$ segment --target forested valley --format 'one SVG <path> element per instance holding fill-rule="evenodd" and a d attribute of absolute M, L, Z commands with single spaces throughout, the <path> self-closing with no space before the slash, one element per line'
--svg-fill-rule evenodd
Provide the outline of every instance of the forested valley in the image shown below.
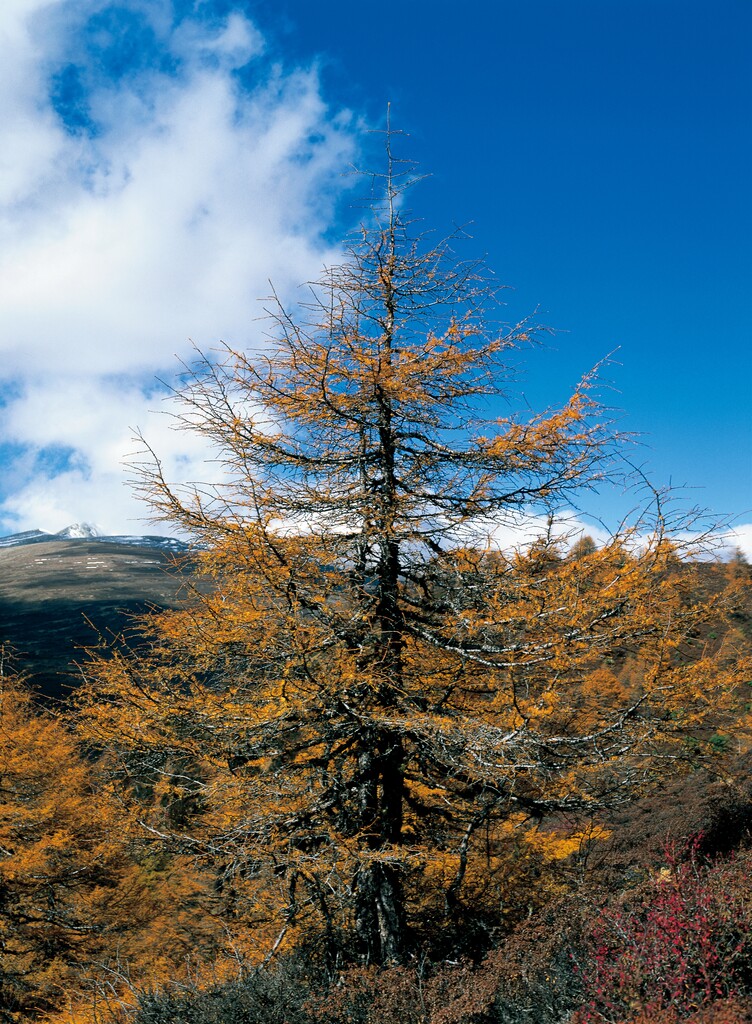
<path fill-rule="evenodd" d="M 539 414 L 512 410 L 519 357 L 542 333 L 533 321 L 500 327 L 493 284 L 482 266 L 419 234 L 404 207 L 413 173 L 389 154 L 385 173 L 374 175 L 374 198 L 343 264 L 329 268 L 295 316 L 272 300 L 267 343 L 251 354 L 227 348 L 198 357 L 173 395 L 175 426 L 205 437 L 223 470 L 219 483 L 184 485 L 167 479 L 146 438 L 133 470 L 153 516 L 192 541 L 180 605 L 141 614 L 133 629 L 76 653 L 79 680 L 62 702 L 39 700 L 21 662 L 3 656 L 0 818 L 0 1020 L 72 1024 L 524 1024 L 739 1024 L 752 1019 L 752 737 L 752 570 L 743 557 L 714 557 L 712 529 L 638 474 L 632 513 L 604 539 L 562 529 L 566 511 L 597 504 L 600 489 L 635 477 L 630 450 L 601 404 L 598 372 L 587 373 L 562 406 Z M 535 521 L 536 534 L 502 546 L 501 531 Z"/>

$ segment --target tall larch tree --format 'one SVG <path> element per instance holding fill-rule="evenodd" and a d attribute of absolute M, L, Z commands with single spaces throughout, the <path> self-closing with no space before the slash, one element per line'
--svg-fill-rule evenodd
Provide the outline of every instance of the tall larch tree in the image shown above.
<path fill-rule="evenodd" d="M 488 320 L 494 299 L 482 266 L 459 262 L 449 246 L 413 236 L 403 197 L 414 181 L 409 167 L 392 158 L 388 134 L 386 172 L 373 178 L 375 201 L 343 264 L 326 269 L 299 317 L 274 302 L 269 343 L 252 354 L 228 349 L 199 360 L 175 395 L 177 427 L 205 436 L 225 470 L 223 484 L 185 488 L 166 480 L 157 456 L 146 449 L 139 483 L 156 516 L 196 538 L 198 585 L 192 607 L 152 618 L 150 646 L 136 657 L 117 650 L 87 666 L 91 682 L 81 693 L 83 729 L 119 755 L 123 788 L 144 801 L 141 822 L 155 842 L 173 843 L 214 865 L 220 898 L 259 956 L 309 928 L 324 929 L 331 949 L 351 935 L 350 948 L 369 962 L 399 961 L 418 940 L 420 921 L 461 915 L 463 898 L 499 900 L 504 884 L 500 845 L 512 825 L 561 810 L 589 812 L 634 792 L 687 752 L 687 730 L 701 750 L 706 712 L 720 713 L 732 677 L 689 648 L 700 615 L 660 513 L 569 559 L 550 535 L 512 554 L 501 552 L 493 534 L 523 513 L 554 514 L 616 473 L 619 442 L 597 403 L 595 377 L 585 376 L 562 408 L 539 415 L 493 415 L 511 401 L 515 355 L 536 339 L 530 323 L 500 328 Z M 614 683 L 601 699 L 592 679 L 608 658 Z M 615 674 L 630 661 L 630 685 L 618 686 Z"/>

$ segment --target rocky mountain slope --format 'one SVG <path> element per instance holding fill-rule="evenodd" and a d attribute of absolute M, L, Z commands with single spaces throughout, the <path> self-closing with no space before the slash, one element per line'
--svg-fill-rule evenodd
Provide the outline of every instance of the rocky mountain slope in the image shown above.
<path fill-rule="evenodd" d="M 190 570 L 180 542 L 166 543 L 167 538 L 108 538 L 77 533 L 52 535 L 35 531 L 0 540 L 0 642 L 13 648 L 18 666 L 30 676 L 33 686 L 51 698 L 63 695 L 81 678 L 78 663 L 84 660 L 83 648 L 97 642 L 98 635 L 109 637 L 133 630 L 132 616 L 152 608 L 174 607 L 186 600 L 185 582 Z"/>

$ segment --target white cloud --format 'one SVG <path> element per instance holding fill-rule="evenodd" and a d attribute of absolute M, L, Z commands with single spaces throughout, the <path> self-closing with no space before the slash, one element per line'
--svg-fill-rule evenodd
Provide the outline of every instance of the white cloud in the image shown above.
<path fill-rule="evenodd" d="M 161 408 L 163 396 L 153 388 L 147 390 L 135 379 L 76 376 L 65 378 L 42 377 L 29 384 L 22 398 L 8 405 L 0 418 L 3 435 L 13 440 L 21 439 L 35 452 L 46 455 L 31 461 L 25 477 L 5 500 L 4 510 L 19 523 L 19 528 L 31 528 L 32 523 L 41 523 L 43 528 L 56 531 L 75 521 L 87 520 L 100 524 L 108 532 L 144 532 L 148 508 L 132 493 L 125 464 L 140 453 L 133 436 L 138 422 L 162 461 L 169 480 L 211 482 L 218 478 L 219 468 L 211 460 L 211 451 L 201 440 L 173 430 L 174 422 Z M 155 526 L 152 532 L 165 532 Z"/>
<path fill-rule="evenodd" d="M 262 53 L 265 47 L 263 37 L 245 17 L 237 13 L 232 13 L 218 31 L 214 34 L 203 31 L 193 23 L 188 22 L 175 33 L 173 47 L 185 58 L 191 59 L 212 57 L 225 67 L 232 69 L 244 66 L 253 57 Z"/>
<path fill-rule="evenodd" d="M 0 128 L 0 205 L 22 221 L 22 212 L 13 207 L 33 197 L 46 173 L 55 168 L 65 145 L 65 133 L 42 96 L 44 75 L 43 46 L 27 31 L 35 13 L 49 7 L 49 3 L 38 0 L 13 0 L 0 9 L 0 90 L 3 97 L 3 116 Z M 7 213 L 0 221 L 3 241 L 23 224 L 9 225 Z"/>
<path fill-rule="evenodd" d="M 611 535 L 604 525 L 595 520 L 588 520 L 578 513 L 561 511 L 551 522 L 546 515 L 509 512 L 502 521 L 482 520 L 466 525 L 458 535 L 463 542 L 489 545 L 506 552 L 525 547 L 536 540 L 549 536 L 566 549 L 585 537 L 590 537 L 599 547 L 609 542 Z M 713 528 L 709 522 L 700 530 L 700 522 L 693 525 L 691 515 L 688 521 L 689 529 L 679 529 L 679 519 L 675 530 L 670 528 L 672 538 L 690 557 L 728 559 L 738 551 L 752 562 L 752 524 L 738 524 L 733 529 Z M 651 543 L 651 521 L 654 510 L 645 507 L 642 516 L 632 516 L 619 532 L 637 549 Z M 634 528 L 635 533 L 630 530 L 630 522 Z"/>
<path fill-rule="evenodd" d="M 723 546 L 724 550 L 727 555 L 732 555 L 738 550 L 748 561 L 752 562 L 752 523 L 746 523 L 737 525 L 722 534 Z"/>
<path fill-rule="evenodd" d="M 322 241 L 353 145 L 349 119 L 327 111 L 313 72 L 265 65 L 260 57 L 265 43 L 255 27 L 237 12 L 218 24 L 191 20 L 171 29 L 170 4 L 129 4 L 132 14 L 149 18 L 159 45 L 178 69 L 163 72 L 157 65 L 118 77 L 92 79 L 84 50 L 86 18 L 109 8 L 106 2 L 63 0 L 7 0 L 0 13 L 0 84 L 5 104 L 0 143 L 0 378 L 20 390 L 3 411 L 1 441 L 27 446 L 31 453 L 53 445 L 73 448 L 76 468 L 38 478 L 39 469 L 0 504 L 8 528 L 61 528 L 68 520 L 97 519 L 108 529 L 123 530 L 134 511 L 119 464 L 130 447 L 130 426 L 146 427 L 153 377 L 174 372 L 174 353 L 188 354 L 188 338 L 204 349 L 221 338 L 242 347 L 260 337 L 258 298 L 268 295 L 270 278 L 281 295 L 293 299 L 298 284 L 317 276 L 322 263 L 336 256 Z M 83 96 L 97 131 L 68 131 L 52 102 L 50 82 L 67 61 L 90 73 Z M 253 89 L 243 89 L 235 72 L 249 61 L 258 63 Z"/>

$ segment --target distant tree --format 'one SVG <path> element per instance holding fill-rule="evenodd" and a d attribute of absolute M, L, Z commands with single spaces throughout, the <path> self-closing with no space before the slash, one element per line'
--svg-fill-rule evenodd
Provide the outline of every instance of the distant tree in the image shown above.
<path fill-rule="evenodd" d="M 585 557 L 594 553 L 597 547 L 596 543 L 590 535 L 583 535 L 573 544 L 569 551 L 569 557 L 573 559 L 577 559 Z"/>
<path fill-rule="evenodd" d="M 123 650 L 90 663 L 81 699 L 83 728 L 120 758 L 123 791 L 142 801 L 141 821 L 152 836 L 213 864 L 227 918 L 258 957 L 309 928 L 323 929 L 333 950 L 345 935 L 349 952 L 373 963 L 400 961 L 419 938 L 419 922 L 463 921 L 463 906 L 490 928 L 508 901 L 506 843 L 526 822 L 562 810 L 590 812 L 643 788 L 653 775 L 690 753 L 684 738 L 691 727 L 701 751 L 704 714 L 722 706 L 730 677 L 687 648 L 701 616 L 658 513 L 572 560 L 551 536 L 507 555 L 494 543 L 494 531 L 530 511 L 549 514 L 615 473 L 619 441 L 597 405 L 595 376 L 586 376 L 562 408 L 536 416 L 493 416 L 488 410 L 509 400 L 515 353 L 535 340 L 536 328 L 527 322 L 500 329 L 486 319 L 493 298 L 481 265 L 457 262 L 448 246 L 412 237 L 402 198 L 414 179 L 389 153 L 386 173 L 374 176 L 377 197 L 344 264 L 327 269 L 298 320 L 274 301 L 270 344 L 252 355 L 228 349 L 198 362 L 177 394 L 177 426 L 207 438 L 227 476 L 219 486 L 174 487 L 147 448 L 140 485 L 156 515 L 200 541 L 195 605 L 151 619 L 151 646 L 134 656 Z M 607 659 L 618 665 L 639 657 L 639 682 L 595 700 L 591 674 Z"/>

